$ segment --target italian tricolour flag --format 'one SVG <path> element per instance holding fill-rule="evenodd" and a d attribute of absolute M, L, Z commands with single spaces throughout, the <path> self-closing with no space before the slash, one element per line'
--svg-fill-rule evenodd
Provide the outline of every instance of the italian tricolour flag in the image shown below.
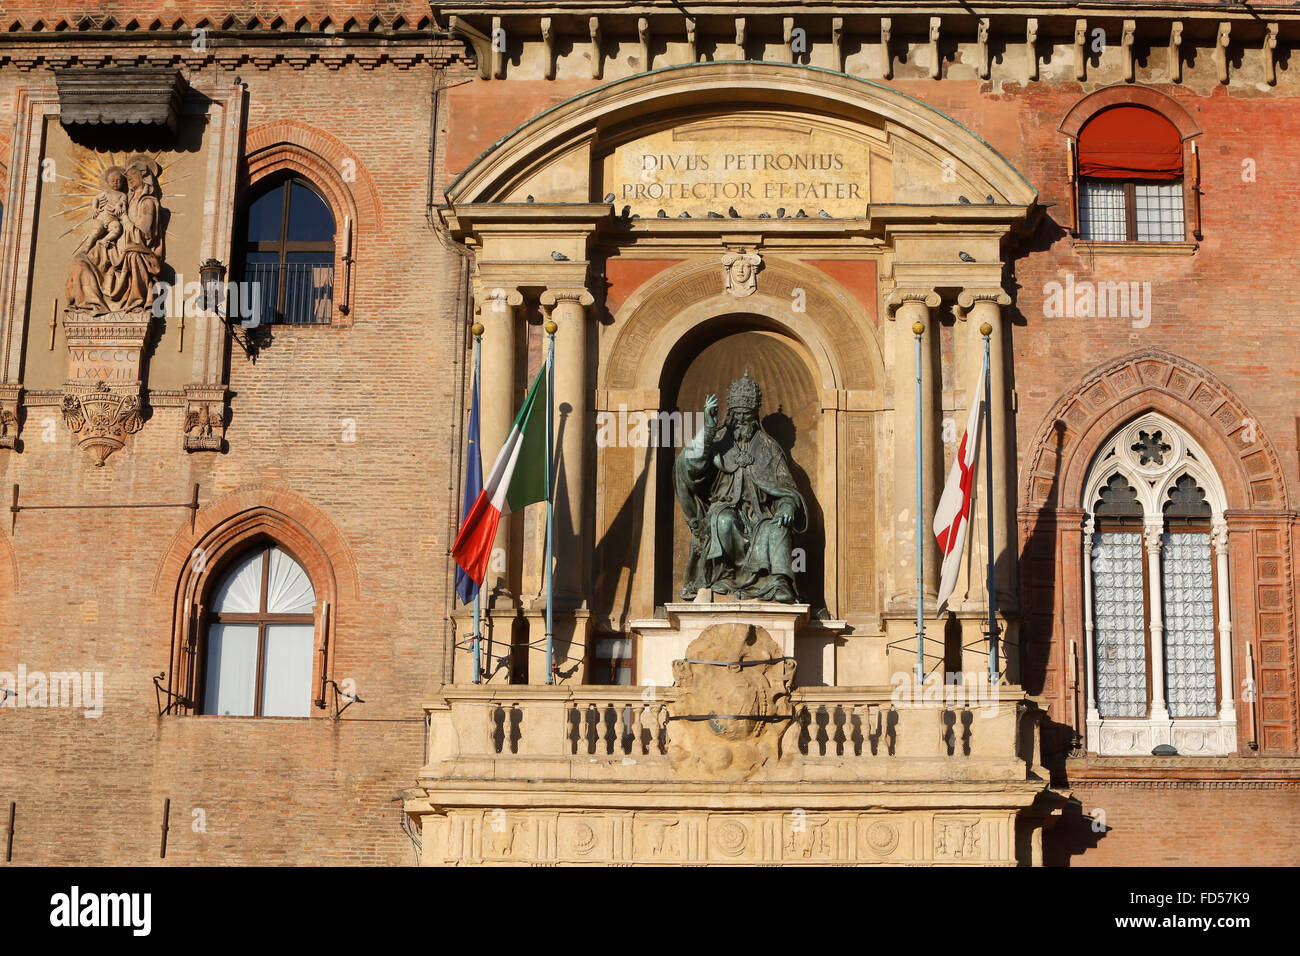
<path fill-rule="evenodd" d="M 937 598 L 939 610 L 943 608 L 954 589 L 968 531 L 980 410 L 983 404 L 984 386 L 984 370 L 982 365 L 975 391 L 971 394 L 968 422 L 937 507 L 933 527 L 943 559 Z"/>
<path fill-rule="evenodd" d="M 485 485 L 465 517 L 452 550 L 453 559 L 476 584 L 483 585 L 493 544 L 501 516 L 548 498 L 547 409 L 549 405 L 546 380 L 547 370 L 545 364 L 531 385 L 507 438 L 493 465 Z"/>

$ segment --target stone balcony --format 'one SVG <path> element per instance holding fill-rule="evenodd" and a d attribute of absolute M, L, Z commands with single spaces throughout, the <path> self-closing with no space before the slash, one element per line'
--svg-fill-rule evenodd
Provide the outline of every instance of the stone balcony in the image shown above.
<path fill-rule="evenodd" d="M 944 700 L 902 701 L 891 687 L 813 687 L 794 691 L 778 757 L 742 777 L 674 760 L 686 736 L 675 687 L 450 685 L 429 706 L 429 756 L 416 788 L 406 792 L 405 810 L 420 828 L 424 864 L 765 864 L 780 863 L 1017 865 L 1039 863 L 1041 830 L 1062 803 L 1040 762 L 1038 725 L 1045 713 L 1019 687 L 958 687 Z"/>

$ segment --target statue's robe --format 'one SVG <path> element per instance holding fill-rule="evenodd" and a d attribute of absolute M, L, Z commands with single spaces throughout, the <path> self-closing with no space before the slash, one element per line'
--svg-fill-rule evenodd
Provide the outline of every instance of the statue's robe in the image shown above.
<path fill-rule="evenodd" d="M 747 443 L 737 443 L 729 428 L 706 455 L 703 431 L 692 440 L 674 463 L 674 487 L 694 536 L 681 597 L 691 601 L 699 589 L 706 588 L 742 599 L 757 599 L 793 603 L 797 598 L 792 560 L 792 535 L 806 529 L 807 507 L 794 482 L 780 445 L 759 427 Z M 777 516 L 785 510 L 790 522 L 783 525 Z"/>

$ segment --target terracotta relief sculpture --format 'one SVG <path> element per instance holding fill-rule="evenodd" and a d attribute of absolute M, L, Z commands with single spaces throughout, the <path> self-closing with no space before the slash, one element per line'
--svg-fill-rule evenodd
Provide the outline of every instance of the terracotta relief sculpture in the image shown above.
<path fill-rule="evenodd" d="M 163 267 L 164 210 L 157 178 L 160 168 L 156 162 L 144 156 L 134 156 L 125 169 L 113 165 L 104 171 L 104 187 L 91 202 L 89 226 L 73 254 L 73 266 L 66 285 L 68 310 L 95 316 L 151 308 L 154 297 L 153 287 Z"/>

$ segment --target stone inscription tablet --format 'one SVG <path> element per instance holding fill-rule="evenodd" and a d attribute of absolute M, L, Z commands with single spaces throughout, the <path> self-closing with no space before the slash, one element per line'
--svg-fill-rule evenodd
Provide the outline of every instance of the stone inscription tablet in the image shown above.
<path fill-rule="evenodd" d="M 810 218 L 824 210 L 834 218 L 864 217 L 870 194 L 868 186 L 870 151 L 865 143 L 817 128 L 734 121 L 723 123 L 714 121 L 660 131 L 619 147 L 613 155 L 610 189 L 620 210 L 625 206 L 645 218 L 655 217 L 661 209 L 672 219 L 685 212 L 699 219 L 711 212 L 727 216 L 732 208 L 742 217 L 753 218 L 765 212 L 775 217 L 782 206 L 791 218 L 802 208 Z"/>

